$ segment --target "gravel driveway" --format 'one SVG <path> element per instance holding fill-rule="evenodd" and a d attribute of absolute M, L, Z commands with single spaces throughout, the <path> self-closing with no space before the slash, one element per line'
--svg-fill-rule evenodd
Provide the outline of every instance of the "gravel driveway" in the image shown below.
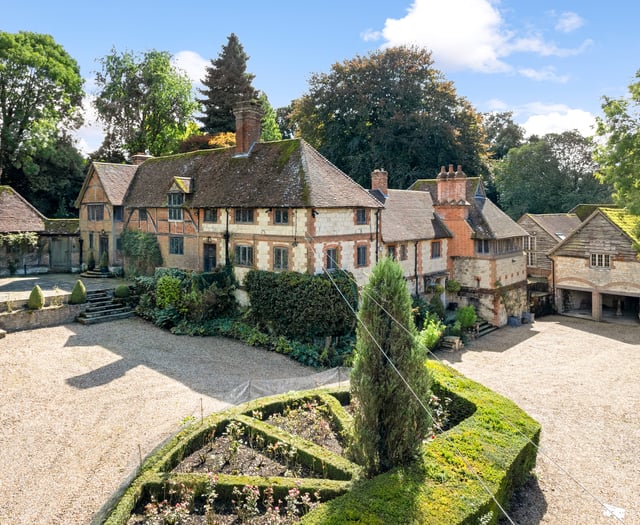
<path fill-rule="evenodd" d="M 0 341 L 0 525 L 29 524 L 86 524 L 134 469 L 141 458 L 178 429 L 183 416 L 206 414 L 225 407 L 225 392 L 250 379 L 273 379 L 309 375 L 315 372 L 280 355 L 248 347 L 227 339 L 177 337 L 136 318 L 90 326 L 76 324 L 10 334 Z M 439 357 L 470 377 L 513 399 L 543 425 L 542 447 L 535 476 L 510 514 L 517 524 L 582 525 L 617 524 L 640 525 L 640 326 L 622 326 L 561 317 L 546 317 L 531 325 L 502 329 L 480 339 L 464 351 L 439 353 Z M 602 502 L 624 510 L 624 522 L 604 515 L 604 510 L 588 493 Z M 564 471 L 568 471 L 585 489 L 577 485 Z"/>
<path fill-rule="evenodd" d="M 510 512 L 511 519 L 519 525 L 549 524 L 558 525 L 640 524 L 640 325 L 607 324 L 559 316 L 551 316 L 517 328 L 506 327 L 476 341 L 466 349 L 455 353 L 441 352 L 437 356 L 471 378 L 512 399 L 542 425 L 541 447 L 535 472 L 536 477 L 521 494 Z M 608 512 L 598 502 L 615 507 Z M 621 521 L 612 516 L 614 512 L 624 517 Z"/>
<path fill-rule="evenodd" d="M 313 374 L 316 370 L 297 364 L 284 356 L 222 338 L 195 338 L 175 336 L 136 318 L 88 326 L 72 324 L 52 328 L 12 333 L 0 341 L 0 525 L 39 524 L 53 525 L 86 524 L 137 466 L 141 458 L 180 428 L 181 421 L 187 414 L 200 418 L 201 408 L 205 415 L 226 407 L 225 394 L 248 380 L 290 378 Z"/>

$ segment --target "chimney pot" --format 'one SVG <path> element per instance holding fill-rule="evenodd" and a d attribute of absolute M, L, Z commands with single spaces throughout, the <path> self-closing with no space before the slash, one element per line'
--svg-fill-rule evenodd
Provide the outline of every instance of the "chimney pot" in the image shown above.
<path fill-rule="evenodd" d="M 259 141 L 261 133 L 261 125 L 262 109 L 258 101 L 243 101 L 239 103 L 234 107 L 233 112 L 236 118 L 236 142 L 235 151 L 236 155 L 246 155 L 253 144 Z"/>

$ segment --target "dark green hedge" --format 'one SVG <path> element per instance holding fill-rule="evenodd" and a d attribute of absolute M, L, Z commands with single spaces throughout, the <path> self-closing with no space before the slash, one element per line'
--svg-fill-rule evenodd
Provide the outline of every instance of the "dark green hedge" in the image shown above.
<path fill-rule="evenodd" d="M 389 524 L 476 525 L 482 517 L 488 516 L 488 523 L 496 524 L 500 514 L 495 503 L 469 467 L 479 475 L 494 497 L 506 508 L 514 488 L 524 483 L 535 463 L 540 426 L 511 401 L 468 379 L 446 366 L 430 361 L 429 366 L 437 392 L 452 398 L 457 418 L 468 417 L 426 445 L 421 460 L 409 467 L 388 472 L 371 480 L 347 481 L 336 479 L 304 479 L 302 490 L 312 493 L 318 490 L 325 504 L 303 518 L 302 523 L 309 525 L 352 524 L 370 525 Z M 204 489 L 205 476 L 201 474 L 170 474 L 171 468 L 197 448 L 210 436 L 220 431 L 228 419 L 239 419 L 246 423 L 254 411 L 269 412 L 279 406 L 314 396 L 327 397 L 327 390 L 319 390 L 286 394 L 249 402 L 221 413 L 211 415 L 202 422 L 182 431 L 145 461 L 139 474 L 119 496 L 107 518 L 97 518 L 93 524 L 124 525 L 136 507 L 152 494 L 164 494 L 168 481 L 181 482 L 201 493 Z M 259 478 L 244 476 L 219 476 L 218 493 L 230 495 L 233 487 L 251 484 L 264 488 L 272 485 L 278 494 L 291 486 L 291 478 Z M 336 471 L 358 475 L 360 469 L 345 459 L 323 450 L 319 460 L 331 462 Z M 342 428 L 349 427 L 349 415 L 338 405 L 330 400 L 327 404 Z M 318 447 L 308 446 L 301 440 L 295 444 L 302 452 L 300 457 L 312 462 L 319 454 Z M 329 393 L 344 402 L 348 397 L 348 391 L 335 389 Z M 268 427 L 256 419 L 252 426 L 267 433 Z"/>
<path fill-rule="evenodd" d="M 454 403 L 458 410 L 471 415 L 427 445 L 420 461 L 408 468 L 397 469 L 355 486 L 349 493 L 327 503 L 303 518 L 302 523 L 306 525 L 365 525 L 408 523 L 439 525 L 476 525 L 484 516 L 488 523 L 496 524 L 501 514 L 497 506 L 473 472 L 477 473 L 491 493 L 503 507 L 507 507 L 514 489 L 524 484 L 535 463 L 540 432 L 540 425 L 509 400 L 468 379 L 442 364 L 430 361 L 428 365 L 433 375 L 434 383 L 442 396 L 449 393 L 463 400 Z"/>
<path fill-rule="evenodd" d="M 353 277 L 348 273 L 336 272 L 329 277 L 324 274 L 312 276 L 295 272 L 285 272 L 277 273 L 253 270 L 247 274 L 244 283 L 250 299 L 252 315 L 258 324 L 263 326 L 273 333 L 304 342 L 312 342 L 315 338 L 342 336 L 353 333 L 355 326 L 355 317 L 352 311 L 357 311 L 358 291 Z M 341 292 L 347 300 L 349 305 L 344 302 Z M 336 289 L 335 283 L 340 291 Z"/>

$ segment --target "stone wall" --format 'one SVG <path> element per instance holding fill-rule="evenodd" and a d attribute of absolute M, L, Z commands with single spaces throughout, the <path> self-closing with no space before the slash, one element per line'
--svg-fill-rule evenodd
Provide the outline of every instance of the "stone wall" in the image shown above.
<path fill-rule="evenodd" d="M 32 310 L 22 309 L 0 314 L 0 329 L 10 332 L 54 326 L 73 322 L 78 315 L 83 311 L 86 305 L 64 305 L 64 306 L 44 308 L 40 310 Z"/>

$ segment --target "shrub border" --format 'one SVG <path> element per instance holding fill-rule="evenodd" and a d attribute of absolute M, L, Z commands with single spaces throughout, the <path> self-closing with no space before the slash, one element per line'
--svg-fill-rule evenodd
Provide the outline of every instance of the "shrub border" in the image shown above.
<path fill-rule="evenodd" d="M 305 479 L 300 491 L 319 492 L 325 504 L 303 517 L 302 523 L 309 525 L 411 523 L 462 525 L 470 524 L 491 513 L 489 523 L 496 523 L 500 514 L 494 499 L 506 508 L 514 489 L 523 484 L 534 466 L 541 426 L 510 400 L 463 376 L 451 368 L 430 360 L 427 365 L 433 376 L 434 391 L 441 396 L 449 395 L 454 398 L 454 410 L 469 416 L 425 446 L 422 460 L 409 467 L 392 471 L 370 480 L 361 480 L 361 468 L 344 458 L 316 446 L 303 439 L 286 437 L 299 451 L 299 460 L 306 463 L 321 460 L 337 479 Z M 94 518 L 92 524 L 125 525 L 139 501 L 146 495 L 160 491 L 169 480 L 181 482 L 195 490 L 196 495 L 204 491 L 206 476 L 202 474 L 170 474 L 170 470 L 183 458 L 199 448 L 213 434 L 220 433 L 229 420 L 237 420 L 282 441 L 285 437 L 263 422 L 249 417 L 256 409 L 271 414 L 292 401 L 313 398 L 325 399 L 338 428 L 348 428 L 351 419 L 337 400 L 349 394 L 343 389 L 325 389 L 284 394 L 251 401 L 209 417 L 182 430 L 146 458 L 132 482 L 114 496 L 104 512 Z M 236 476 L 219 476 L 217 490 L 221 494 L 248 483 L 264 488 L 272 485 L 277 494 L 291 486 L 295 478 Z M 490 496 L 464 461 L 473 467 L 490 491 Z"/>

